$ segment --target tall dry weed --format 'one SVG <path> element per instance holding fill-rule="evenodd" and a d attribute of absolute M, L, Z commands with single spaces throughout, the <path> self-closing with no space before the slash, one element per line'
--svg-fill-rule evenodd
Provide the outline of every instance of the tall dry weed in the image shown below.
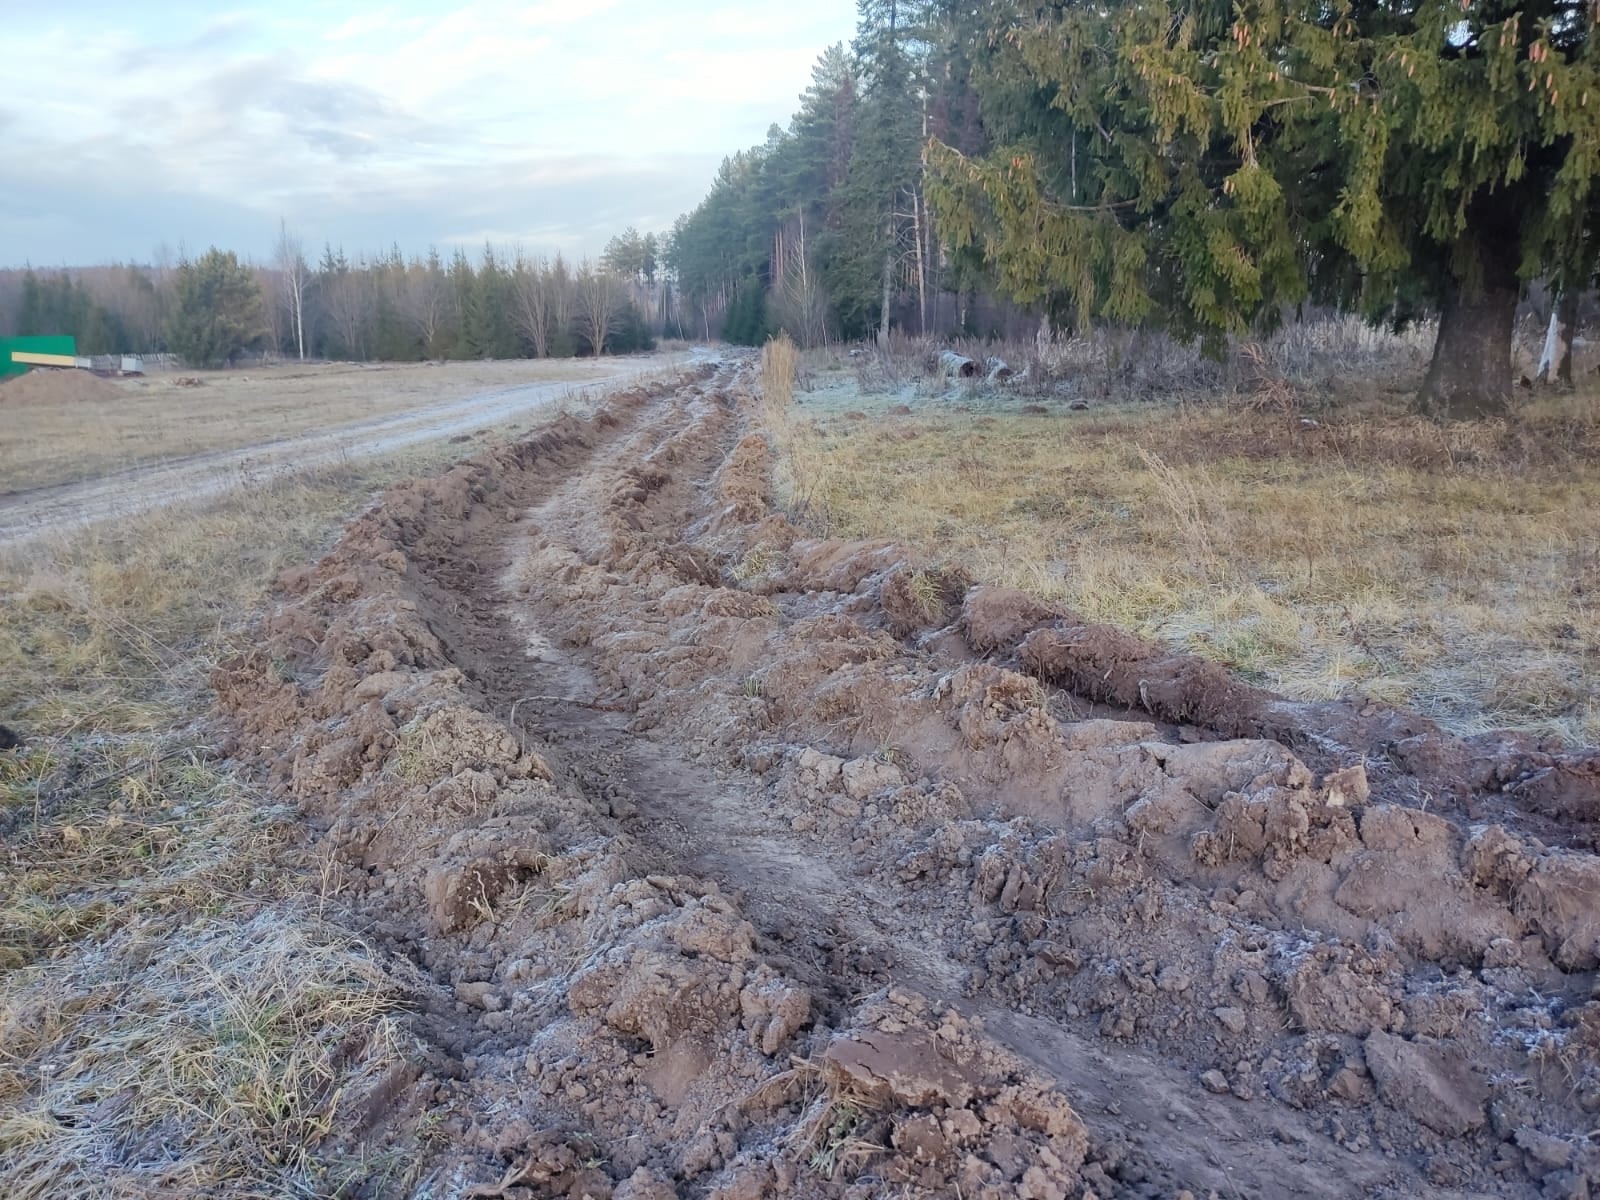
<path fill-rule="evenodd" d="M 1195 566 L 1208 576 L 1216 572 L 1219 561 L 1211 536 L 1210 527 L 1198 493 L 1192 483 L 1159 456 L 1141 446 L 1138 453 L 1153 478 L 1158 495 L 1178 530 L 1183 544 L 1189 549 Z"/>
<path fill-rule="evenodd" d="M 796 384 L 800 368 L 800 351 L 787 333 L 780 333 L 777 337 L 768 341 L 762 350 L 760 358 L 761 388 L 764 404 L 769 409 L 787 410 L 793 403 Z"/>
<path fill-rule="evenodd" d="M 828 535 L 831 525 L 831 491 L 837 474 L 813 423 L 803 419 L 797 410 L 795 391 L 801 368 L 800 351 L 786 333 L 778 335 L 764 346 L 760 362 L 761 419 L 778 464 L 777 483 L 781 499 L 793 519 L 821 535 Z"/>
<path fill-rule="evenodd" d="M 1239 346 L 1239 354 L 1252 376 L 1248 381 L 1248 389 L 1241 406 L 1250 411 L 1288 416 L 1297 413 L 1300 408 L 1300 399 L 1294 386 L 1277 366 L 1266 350 L 1259 343 L 1251 342 Z"/>

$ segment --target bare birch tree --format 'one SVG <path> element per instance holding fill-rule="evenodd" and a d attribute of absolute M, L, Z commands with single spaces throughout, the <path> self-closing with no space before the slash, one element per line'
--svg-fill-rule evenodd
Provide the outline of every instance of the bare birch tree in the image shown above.
<path fill-rule="evenodd" d="M 436 251 L 431 250 L 427 261 L 415 261 L 408 265 L 399 289 L 398 306 L 402 315 L 424 343 L 424 352 L 431 356 L 438 354 L 437 338 L 448 308 L 450 297 L 449 281 Z"/>
<path fill-rule="evenodd" d="M 827 343 L 827 300 L 810 258 L 804 208 L 801 207 L 792 223 L 780 225 L 775 234 L 773 262 L 773 289 L 777 300 L 779 319 L 804 349 Z"/>
<path fill-rule="evenodd" d="M 365 262 L 349 263 L 342 250 L 335 256 L 330 246 L 319 270 L 318 286 L 321 303 L 345 354 L 354 359 L 366 359 L 363 335 L 367 327 L 369 298 Z"/>
<path fill-rule="evenodd" d="M 585 260 L 573 280 L 573 308 L 579 332 L 589 341 L 595 357 L 603 356 L 606 340 L 618 330 L 623 306 L 625 301 L 621 284 L 617 277 L 604 267 Z"/>
<path fill-rule="evenodd" d="M 545 263 L 537 257 L 528 260 L 519 248 L 514 254 L 511 272 L 515 324 L 532 344 L 535 358 L 548 358 L 554 303 L 551 273 Z"/>
<path fill-rule="evenodd" d="M 294 334 L 298 357 L 302 362 L 305 358 L 305 344 L 304 319 L 306 292 L 311 273 L 304 256 L 304 246 L 298 235 L 290 234 L 285 221 L 280 220 L 280 232 L 275 251 L 275 263 L 282 280 L 282 301 L 287 306 L 289 322 Z"/>

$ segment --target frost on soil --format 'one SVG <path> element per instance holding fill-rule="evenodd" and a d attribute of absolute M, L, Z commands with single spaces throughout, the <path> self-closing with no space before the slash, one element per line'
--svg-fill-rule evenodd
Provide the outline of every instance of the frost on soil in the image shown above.
<path fill-rule="evenodd" d="M 586 421 L 562 416 L 533 437 L 391 491 L 321 564 L 294 573 L 258 647 L 215 675 L 237 744 L 301 810 L 332 861 L 345 918 L 431 981 L 413 998 L 424 1061 L 334 1136 L 417 1164 L 372 1191 L 422 1197 L 1100 1196 L 1585 1195 L 1600 1182 L 1599 866 L 1595 759 L 1512 737 L 1459 740 L 1402 711 L 1288 703 L 1200 662 L 921 561 L 895 544 L 815 541 L 777 512 L 749 369 L 730 364 L 611 399 Z"/>

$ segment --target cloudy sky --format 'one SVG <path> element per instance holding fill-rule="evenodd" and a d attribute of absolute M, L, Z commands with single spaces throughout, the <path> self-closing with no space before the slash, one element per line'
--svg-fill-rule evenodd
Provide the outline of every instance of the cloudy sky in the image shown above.
<path fill-rule="evenodd" d="M 201 250 L 213 243 L 260 259 L 269 256 L 280 216 L 317 248 L 325 239 L 354 251 L 519 243 L 532 250 L 590 253 L 627 225 L 659 231 L 702 196 L 723 155 L 763 139 L 771 122 L 786 122 L 821 50 L 853 35 L 855 0 L 807 0 L 803 3 L 649 2 L 642 0 L 397 0 L 389 4 L 290 0 L 228 9 L 214 0 L 0 0 L 7 47 L 0 77 L 0 266 L 52 266 L 149 259 L 159 245 Z"/>

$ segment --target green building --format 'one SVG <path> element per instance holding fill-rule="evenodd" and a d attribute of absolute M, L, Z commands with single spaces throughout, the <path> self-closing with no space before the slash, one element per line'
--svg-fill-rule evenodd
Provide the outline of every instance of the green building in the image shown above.
<path fill-rule="evenodd" d="M 49 335 L 6 338 L 0 338 L 0 379 L 9 378 L 23 374 L 30 369 L 28 365 L 15 362 L 12 357 L 13 352 L 53 355 L 76 358 L 75 337 L 68 335 Z"/>

